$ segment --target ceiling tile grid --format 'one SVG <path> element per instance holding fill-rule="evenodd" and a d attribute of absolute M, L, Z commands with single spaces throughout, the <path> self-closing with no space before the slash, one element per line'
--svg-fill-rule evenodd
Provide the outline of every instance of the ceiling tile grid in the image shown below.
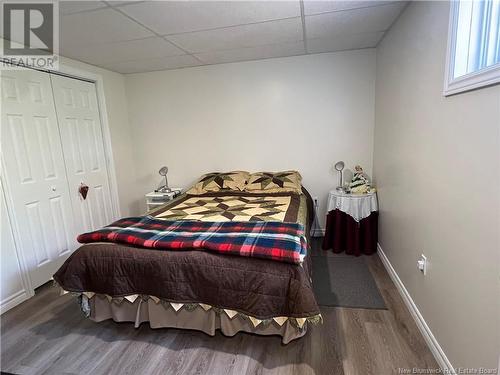
<path fill-rule="evenodd" d="M 405 8 L 407 1 L 341 1 L 293 0 L 269 1 L 254 0 L 250 1 L 60 1 L 60 36 L 61 55 L 125 74 L 260 59 L 376 47 L 386 32 Z"/>
<path fill-rule="evenodd" d="M 101 8 L 106 7 L 106 4 L 100 1 L 66 1 L 61 4 L 60 12 L 63 14 L 69 14 L 93 10 Z"/>
<path fill-rule="evenodd" d="M 323 38 L 334 37 L 339 35 L 354 34 L 369 32 L 386 31 L 401 12 L 403 4 L 399 3 L 394 3 L 385 5 L 341 11 L 318 14 L 305 17 L 306 30 L 308 38 Z"/>
<path fill-rule="evenodd" d="M 253 47 L 263 45 L 296 42 L 302 40 L 302 25 L 300 17 L 285 19 L 223 28 L 179 34 L 170 35 L 166 38 L 177 45 L 192 53 L 201 52 L 205 52 L 248 47 Z"/>
<path fill-rule="evenodd" d="M 103 64 L 102 67 L 121 73 L 126 74 L 155 71 L 200 66 L 198 65 L 205 65 L 192 55 L 181 55 L 172 57 L 158 58 L 144 59 L 127 61 L 109 64 Z"/>
<path fill-rule="evenodd" d="M 149 1 L 141 3 L 123 6 L 122 11 L 139 22 L 148 26 L 158 34 L 165 35 L 242 25 L 294 17 L 300 17 L 300 3 L 296 1 L 170 1 Z"/>
<path fill-rule="evenodd" d="M 84 46 L 78 45 L 69 45 L 65 50 L 66 54 L 70 54 L 72 58 L 79 60 L 83 60 L 87 59 L 97 65 L 123 62 L 145 58 L 150 58 L 150 59 L 166 57 L 184 55 L 185 52 L 163 38 L 155 36 L 146 38 L 120 42 L 99 44 L 93 44 Z"/>
<path fill-rule="evenodd" d="M 305 47 L 303 41 L 294 42 L 277 44 L 262 45 L 253 47 L 242 48 L 214 51 L 195 54 L 195 57 L 207 64 L 214 64 L 234 62 L 281 57 L 301 55 L 305 54 Z"/>

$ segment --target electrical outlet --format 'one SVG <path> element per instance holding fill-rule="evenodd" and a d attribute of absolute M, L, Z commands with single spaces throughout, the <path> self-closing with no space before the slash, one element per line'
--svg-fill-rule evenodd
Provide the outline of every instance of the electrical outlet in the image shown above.
<path fill-rule="evenodd" d="M 425 275 L 426 275 L 427 269 L 427 257 L 423 254 L 422 253 L 418 261 L 417 262 L 417 266 L 420 271 Z"/>

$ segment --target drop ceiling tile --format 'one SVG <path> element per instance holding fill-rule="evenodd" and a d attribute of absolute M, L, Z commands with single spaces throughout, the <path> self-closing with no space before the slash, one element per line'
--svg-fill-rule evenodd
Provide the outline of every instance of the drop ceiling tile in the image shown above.
<path fill-rule="evenodd" d="M 162 70 L 166 70 L 186 67 L 190 67 L 202 65 L 202 63 L 190 55 L 184 55 L 178 56 L 164 58 L 148 59 L 133 61 L 110 63 L 102 66 L 113 71 L 125 74 L 144 72 Z"/>
<path fill-rule="evenodd" d="M 111 6 L 119 7 L 120 6 L 133 4 L 145 2 L 145 1 L 127 0 L 125 1 L 105 1 Z"/>
<path fill-rule="evenodd" d="M 330 38 L 325 38 L 307 39 L 307 48 L 309 53 L 317 53 L 338 51 L 345 50 L 367 48 L 374 48 L 382 38 L 385 32 L 376 32 L 374 33 L 348 34 Z"/>
<path fill-rule="evenodd" d="M 69 14 L 79 12 L 92 10 L 107 7 L 105 3 L 101 1 L 60 1 L 59 4 L 59 10 L 61 14 Z"/>
<path fill-rule="evenodd" d="M 272 45 L 266 45 L 254 47 L 226 50 L 207 52 L 194 55 L 204 62 L 210 64 L 224 63 L 242 61 L 254 60 L 270 58 L 300 55 L 305 53 L 303 40 L 299 42 L 287 43 Z"/>
<path fill-rule="evenodd" d="M 374 32 L 387 30 L 403 10 L 406 4 L 398 2 L 386 5 L 339 12 L 327 13 L 305 17 L 306 31 L 306 38 L 310 39 L 317 38 L 327 38 L 345 34 L 355 34 L 367 32 Z"/>
<path fill-rule="evenodd" d="M 102 43 L 106 43 L 130 40 L 144 38 L 155 35 L 150 31 L 111 8 L 104 8 L 102 9 L 88 12 L 65 15 L 61 16 L 60 31 L 60 36 L 62 49 L 69 46 L 76 45 L 88 45 Z"/>
<path fill-rule="evenodd" d="M 354 0 L 350 1 L 349 0 L 345 1 L 319 0 L 304 0 L 304 14 L 309 15 L 346 10 L 384 5 L 392 2 L 390 1 L 378 1 L 374 0 L 370 1 L 358 1 Z"/>
<path fill-rule="evenodd" d="M 149 38 L 130 41 L 111 43 L 90 45 L 83 48 L 78 45 L 72 45 L 62 48 L 62 55 L 82 61 L 97 65 L 115 62 L 121 62 L 133 60 L 138 60 L 148 58 L 157 58 L 181 55 L 186 53 L 161 37 L 152 37 Z"/>
<path fill-rule="evenodd" d="M 300 16 L 300 5 L 298 0 L 292 1 L 152 1 L 123 6 L 119 9 L 161 35 L 203 30 L 280 19 Z"/>
<path fill-rule="evenodd" d="M 255 24 L 237 26 L 213 30 L 179 34 L 166 37 L 182 48 L 193 53 L 208 52 L 216 50 L 223 50 L 257 46 L 261 45 L 276 44 L 291 42 L 296 42 L 302 40 L 302 24 L 300 18 L 293 18 L 289 19 L 273 21 Z"/>

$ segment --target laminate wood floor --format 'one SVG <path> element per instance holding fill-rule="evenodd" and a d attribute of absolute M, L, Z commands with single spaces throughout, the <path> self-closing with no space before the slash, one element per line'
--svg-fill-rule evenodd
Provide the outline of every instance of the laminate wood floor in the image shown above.
<path fill-rule="evenodd" d="M 219 333 L 214 338 L 200 332 L 171 329 L 151 329 L 144 323 L 137 330 L 130 323 L 117 323 L 110 321 L 95 323 L 83 317 L 74 298 L 68 295 L 60 297 L 57 287 L 45 286 L 34 297 L 1 316 L 1 371 L 17 374 L 215 374 L 317 374 L 374 375 L 397 374 L 399 368 L 438 368 L 437 364 L 419 332 L 412 318 L 378 257 L 374 255 L 365 258 L 389 310 L 376 310 L 345 308 L 321 308 L 325 324 L 310 327 L 306 336 L 283 346 L 279 337 L 264 337 L 241 333 L 233 337 L 226 337 Z M 319 240 L 314 241 L 313 257 L 319 253 Z"/>

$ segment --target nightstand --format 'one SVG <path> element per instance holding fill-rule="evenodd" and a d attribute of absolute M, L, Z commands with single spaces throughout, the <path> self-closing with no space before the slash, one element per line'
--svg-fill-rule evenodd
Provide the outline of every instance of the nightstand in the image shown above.
<path fill-rule="evenodd" d="M 145 195 L 147 208 L 148 211 L 163 205 L 177 197 L 181 192 L 182 188 L 171 188 L 171 192 L 157 192 L 153 191 Z"/>
<path fill-rule="evenodd" d="M 324 250 L 332 249 L 336 253 L 345 252 L 346 254 L 358 256 L 362 254 L 369 255 L 375 253 L 377 249 L 378 213 L 378 205 L 376 192 L 362 195 L 350 194 L 346 194 L 333 190 L 329 193 L 325 234 L 322 246 Z"/>

